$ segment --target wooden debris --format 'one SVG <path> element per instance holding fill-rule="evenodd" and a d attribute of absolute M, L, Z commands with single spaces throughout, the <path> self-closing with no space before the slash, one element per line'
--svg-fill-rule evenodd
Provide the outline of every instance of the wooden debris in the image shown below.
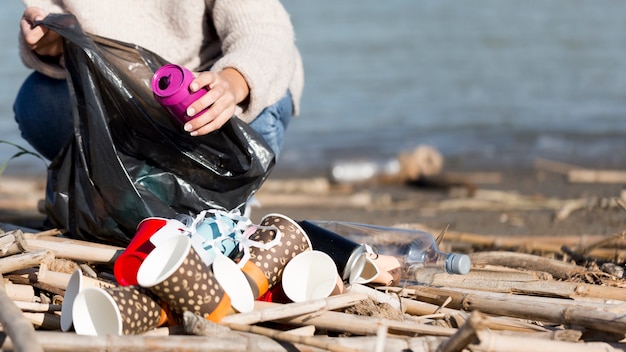
<path fill-rule="evenodd" d="M 27 321 L 24 315 L 18 307 L 16 307 L 5 291 L 1 274 L 0 276 L 0 323 L 4 329 L 14 342 L 14 348 L 18 351 L 32 351 L 34 352 L 43 351 L 43 349 L 35 334 L 34 325 Z"/>
<path fill-rule="evenodd" d="M 216 324 L 194 315 L 185 318 L 184 324 L 159 328 L 142 335 L 95 337 L 58 332 L 61 303 L 71 269 L 78 267 L 93 273 L 84 280 L 92 280 L 96 286 L 110 285 L 107 271 L 119 248 L 75 241 L 52 235 L 22 233 L 26 245 L 21 249 L 14 247 L 0 262 L 4 276 L 1 303 L 10 303 L 19 316 L 35 332 L 32 338 L 43 350 L 66 351 L 80 350 L 101 351 L 116 350 L 151 351 L 181 350 L 190 351 L 270 351 L 307 350 L 351 351 L 362 350 L 391 351 L 410 349 L 416 352 L 525 351 L 533 344 L 558 352 L 614 351 L 626 348 L 626 344 L 619 342 L 626 334 L 626 279 L 611 276 L 599 270 L 603 263 L 623 268 L 623 263 L 605 260 L 588 266 L 594 258 L 592 254 L 626 247 L 624 232 L 608 236 L 544 238 L 544 245 L 551 244 L 550 256 L 517 252 L 513 250 L 534 248 L 523 245 L 530 240 L 524 237 L 507 239 L 446 231 L 440 245 L 465 243 L 474 266 L 468 275 L 431 274 L 424 270 L 415 277 L 419 286 L 408 282 L 402 287 L 375 287 L 354 284 L 348 286 L 346 293 L 319 300 L 283 304 L 258 301 L 253 312 L 229 315 Z M 12 322 L 1 322 L 5 333 L 10 333 L 1 341 L 0 350 L 18 349 L 16 342 L 21 341 L 10 331 Z M 399 239 L 372 239 L 372 244 L 397 243 Z M 84 253 L 71 255 L 64 245 Z M 612 336 L 614 340 L 600 341 L 599 336 Z M 563 244 L 572 248 L 563 252 Z M 0 315 L 6 311 L 0 306 Z"/>
<path fill-rule="evenodd" d="M 570 170 L 568 173 L 568 178 L 569 182 L 576 183 L 619 183 L 623 184 L 626 183 L 626 171 L 610 170 L 594 170 L 579 169 L 575 170 Z"/>

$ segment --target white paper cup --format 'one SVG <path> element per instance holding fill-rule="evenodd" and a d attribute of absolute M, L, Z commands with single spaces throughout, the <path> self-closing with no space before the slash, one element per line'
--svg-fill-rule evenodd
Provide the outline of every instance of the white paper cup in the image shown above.
<path fill-rule="evenodd" d="M 81 269 L 77 268 L 71 275 L 64 295 L 62 306 L 60 321 L 62 331 L 66 332 L 72 329 L 73 325 L 73 310 L 74 300 L 81 291 L 89 287 L 99 287 L 103 288 L 116 286 L 114 284 L 87 277 L 84 277 Z"/>
<path fill-rule="evenodd" d="M 214 274 L 216 279 L 230 298 L 233 308 L 242 313 L 251 312 L 254 308 L 254 300 L 255 300 L 251 286 L 245 275 L 238 265 L 229 258 L 222 254 L 217 254 L 212 264 Z"/>
<path fill-rule="evenodd" d="M 79 292 L 74 301 L 73 312 L 74 328 L 77 334 L 91 336 L 120 335 L 128 335 L 141 333 L 154 329 L 162 323 L 164 314 L 161 306 L 154 298 L 132 286 L 123 286 L 108 288 L 87 288 Z"/>
<path fill-rule="evenodd" d="M 283 272 L 281 281 L 283 289 L 287 297 L 295 302 L 326 298 L 330 296 L 336 288 L 338 275 L 337 268 L 332 258 L 327 254 L 321 251 L 312 250 L 298 254 L 287 263 Z"/>

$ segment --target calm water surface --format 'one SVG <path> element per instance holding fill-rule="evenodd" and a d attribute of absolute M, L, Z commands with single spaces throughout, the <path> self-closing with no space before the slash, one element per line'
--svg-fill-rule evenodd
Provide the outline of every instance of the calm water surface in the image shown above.
<path fill-rule="evenodd" d="M 626 20 L 626 2 L 602 0 L 534 0 L 526 1 L 478 0 L 467 2 L 445 0 L 419 1 L 330 0 L 308 1 L 285 0 L 284 4 L 291 14 L 305 65 L 306 81 L 301 116 L 293 120 L 277 171 L 319 172 L 338 160 L 358 158 L 387 158 L 423 143 L 435 146 L 447 156 L 459 156 L 469 165 L 475 162 L 525 164 L 539 156 L 563 161 L 611 167 L 626 167 Z M 0 41 L 5 49 L 0 54 L 0 138 L 24 145 L 13 120 L 11 105 L 19 85 L 28 72 L 20 63 L 17 53 L 17 27 L 23 8 L 21 1 L 7 1 L 0 17 Z M 12 161 L 7 172 L 41 172 L 44 166 L 36 158 L 24 157 Z M 5 160 L 17 150 L 0 144 L 0 161 Z"/>

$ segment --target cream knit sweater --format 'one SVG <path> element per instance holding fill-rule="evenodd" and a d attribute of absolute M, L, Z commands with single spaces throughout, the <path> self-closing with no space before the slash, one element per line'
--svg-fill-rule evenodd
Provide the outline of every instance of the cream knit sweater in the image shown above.
<path fill-rule="evenodd" d="M 288 14 L 279 0 L 102 0 L 24 0 L 25 5 L 39 7 L 50 13 L 71 13 L 75 15 L 85 32 L 138 45 L 155 52 L 170 62 L 184 66 L 195 72 L 208 69 L 218 72 L 227 67 L 235 68 L 245 77 L 250 89 L 249 103 L 237 108 L 236 116 L 247 122 L 253 120 L 264 108 L 277 102 L 290 89 L 294 103 L 294 114 L 298 114 L 304 79 L 301 58 L 295 43 L 294 31 Z M 63 78 L 66 73 L 61 66 L 42 62 L 35 53 L 28 49 L 20 34 L 20 54 L 25 65 L 52 77 Z"/>

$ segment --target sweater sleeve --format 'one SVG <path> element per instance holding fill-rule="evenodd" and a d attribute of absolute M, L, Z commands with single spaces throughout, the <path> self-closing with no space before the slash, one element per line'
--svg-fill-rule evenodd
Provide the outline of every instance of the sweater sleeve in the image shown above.
<path fill-rule="evenodd" d="M 213 65 L 212 70 L 219 72 L 228 66 L 239 71 L 246 80 L 250 90 L 249 98 L 241 107 L 242 112 L 236 115 L 246 122 L 252 121 L 264 108 L 274 103 L 284 96 L 292 79 L 298 55 L 295 44 L 294 31 L 288 13 L 278 0 L 216 0 L 213 9 L 213 20 L 217 33 L 221 40 L 223 56 Z"/>
<path fill-rule="evenodd" d="M 60 63 L 54 63 L 45 61 L 28 47 L 20 30 L 18 41 L 20 57 L 25 66 L 53 78 L 61 79 L 65 77 L 65 71 Z M 63 13 L 62 9 L 57 5 L 57 1 L 43 0 L 25 0 L 24 2 L 27 7 L 39 7 L 46 13 Z"/>

